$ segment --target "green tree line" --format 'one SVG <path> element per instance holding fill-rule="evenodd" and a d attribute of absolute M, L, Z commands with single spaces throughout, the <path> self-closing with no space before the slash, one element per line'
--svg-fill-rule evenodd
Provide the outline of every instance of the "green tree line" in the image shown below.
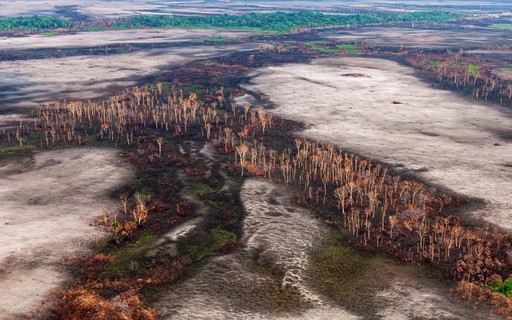
<path fill-rule="evenodd" d="M 230 15 L 203 17 L 196 17 L 140 15 L 122 18 L 115 21 L 114 25 L 118 28 L 130 28 L 151 27 L 168 28 L 172 27 L 201 28 L 241 29 L 271 31 L 278 32 L 287 32 L 292 31 L 298 28 L 313 27 L 324 27 L 350 25 L 360 25 L 382 23 L 409 22 L 422 21 L 444 21 L 462 17 L 462 15 L 456 13 L 439 11 L 415 12 L 400 14 L 368 14 L 346 15 L 331 15 L 308 11 L 302 12 L 296 12 L 256 13 L 252 13 L 244 15 Z"/>
<path fill-rule="evenodd" d="M 351 25 L 362 25 L 369 24 L 426 21 L 444 21 L 463 17 L 463 15 L 451 12 L 437 11 L 416 12 L 393 14 L 367 14 L 345 15 L 334 15 L 308 11 L 299 12 L 253 13 L 243 15 L 201 16 L 197 17 L 165 15 L 141 15 L 119 18 L 108 22 L 102 21 L 104 28 L 124 29 L 129 28 L 206 28 L 258 30 L 276 32 L 289 32 L 299 28 L 316 27 L 325 27 Z M 0 30 L 6 31 L 13 30 L 47 30 L 71 27 L 71 22 L 62 18 L 35 16 L 0 19 Z M 79 28 L 88 29 L 95 27 L 102 27 L 94 22 L 81 24 Z"/>
<path fill-rule="evenodd" d="M 15 30 L 49 30 L 61 28 L 66 28 L 70 26 L 70 22 L 63 18 L 54 17 L 46 16 L 23 16 L 21 17 L 14 17 L 10 18 L 0 19 L 0 30 L 4 31 Z"/>

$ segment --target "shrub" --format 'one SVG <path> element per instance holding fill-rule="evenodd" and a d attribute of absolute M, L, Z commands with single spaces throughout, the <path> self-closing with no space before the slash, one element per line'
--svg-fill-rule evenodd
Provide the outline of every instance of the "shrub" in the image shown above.
<path fill-rule="evenodd" d="M 487 287 L 493 291 L 493 292 L 497 292 L 502 294 L 508 297 L 512 294 L 512 279 L 508 279 L 504 281 L 503 281 L 498 277 L 488 283 Z"/>

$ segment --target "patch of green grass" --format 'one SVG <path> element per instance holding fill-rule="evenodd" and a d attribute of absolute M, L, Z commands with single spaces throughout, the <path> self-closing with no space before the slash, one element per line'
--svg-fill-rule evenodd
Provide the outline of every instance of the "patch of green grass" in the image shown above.
<path fill-rule="evenodd" d="M 310 45 L 310 49 L 317 51 L 320 53 L 328 54 L 333 53 L 343 53 L 351 55 L 361 54 L 358 46 L 350 44 L 344 44 L 338 45 L 334 47 L 324 47 L 316 45 L 316 41 L 311 41 L 306 43 L 306 44 Z M 323 45 L 324 45 L 328 42 L 325 41 L 318 41 L 318 44 Z"/>
<path fill-rule="evenodd" d="M 345 53 L 349 55 L 355 55 L 360 54 L 360 51 L 358 50 L 345 50 Z"/>
<path fill-rule="evenodd" d="M 95 254 L 97 254 L 102 253 L 102 252 L 107 246 L 110 240 L 111 239 L 106 238 L 104 239 L 102 239 L 93 244 L 92 249 Z"/>
<path fill-rule="evenodd" d="M 169 83 L 164 81 L 161 82 L 162 86 L 162 91 L 165 92 L 169 92 L 171 87 Z"/>
<path fill-rule="evenodd" d="M 187 244 L 184 249 L 184 254 L 190 256 L 194 261 L 199 261 L 211 256 L 215 256 L 221 254 L 227 245 L 232 247 L 236 246 L 237 240 L 237 236 L 235 233 L 219 228 L 213 228 L 209 233 L 205 233 L 199 241 L 193 244 Z"/>
<path fill-rule="evenodd" d="M 220 202 L 216 201 L 208 200 L 207 203 L 211 208 L 216 209 L 222 209 L 222 204 Z"/>
<path fill-rule="evenodd" d="M 346 240 L 347 236 L 343 231 L 337 229 L 331 228 L 327 242 L 318 252 L 314 253 L 311 266 L 312 283 L 319 291 L 327 296 L 340 305 L 350 310 L 368 315 L 375 311 L 378 307 L 377 302 L 367 298 L 373 296 L 373 292 L 384 290 L 389 286 L 389 274 L 394 272 L 391 265 L 386 264 L 385 257 L 364 254 L 349 246 Z"/>
<path fill-rule="evenodd" d="M 83 29 L 86 31 L 102 31 L 109 30 L 109 28 L 96 26 L 88 26 Z"/>
<path fill-rule="evenodd" d="M 337 45 L 336 48 L 349 50 L 352 49 L 359 49 L 359 47 L 355 45 L 349 44 L 340 44 L 342 45 Z"/>
<path fill-rule="evenodd" d="M 187 192 L 189 194 L 195 196 L 203 196 L 207 194 L 216 192 L 216 190 L 206 184 L 202 183 L 198 183 L 188 189 Z"/>
<path fill-rule="evenodd" d="M 305 42 L 306 45 L 311 46 L 321 45 L 325 45 L 329 42 L 325 40 L 312 40 L 314 41 L 309 41 Z"/>
<path fill-rule="evenodd" d="M 213 36 L 205 39 L 205 41 L 216 42 L 233 42 L 238 41 L 238 39 L 233 37 L 227 37 L 217 36 Z"/>
<path fill-rule="evenodd" d="M 340 52 L 343 52 L 350 55 L 355 55 L 360 54 L 360 50 L 358 46 L 350 44 L 342 44 L 335 47 L 338 49 L 340 49 Z"/>
<path fill-rule="evenodd" d="M 187 85 L 180 88 L 185 92 L 193 92 L 199 95 L 203 94 L 206 90 L 207 89 L 203 86 L 199 84 L 190 84 L 192 85 Z"/>
<path fill-rule="evenodd" d="M 35 145 L 29 144 L 23 144 L 23 146 L 21 146 L 18 144 L 16 145 L 9 145 L 0 147 L 0 153 L 5 152 L 5 153 L 22 152 L 29 152 L 34 151 L 37 149 Z"/>
<path fill-rule="evenodd" d="M 336 53 L 340 51 L 338 49 L 330 48 L 315 47 L 311 47 L 311 49 L 317 51 L 321 53 Z"/>
<path fill-rule="evenodd" d="M 39 34 L 41 35 L 44 36 L 54 36 L 58 34 L 56 31 L 51 31 L 47 32 L 43 32 Z"/>
<path fill-rule="evenodd" d="M 105 269 L 107 273 L 115 275 L 121 276 L 129 272 L 139 272 L 144 267 L 138 261 L 145 253 L 146 249 L 152 244 L 155 239 L 155 236 L 149 233 L 144 233 L 137 241 L 126 246 L 126 247 L 115 249 L 110 253 L 116 258 L 113 262 L 108 264 Z"/>
<path fill-rule="evenodd" d="M 142 197 L 147 198 L 152 196 L 153 192 L 150 187 L 144 186 L 138 192 Z"/>
<path fill-rule="evenodd" d="M 129 183 L 129 187 L 133 188 L 135 189 L 140 187 L 144 185 L 146 182 L 145 178 L 140 176 L 136 178 Z"/>
<path fill-rule="evenodd" d="M 219 249 L 224 245 L 229 242 L 236 244 L 237 242 L 237 238 L 236 234 L 233 233 L 219 228 L 214 228 L 216 229 L 211 230 L 212 239 L 214 248 Z"/>
<path fill-rule="evenodd" d="M 191 245 L 187 247 L 186 247 L 185 251 L 186 255 L 190 256 L 194 261 L 199 261 L 204 259 L 208 257 L 217 255 L 217 252 L 210 247 L 209 246 Z"/>
<path fill-rule="evenodd" d="M 497 71 L 504 72 L 512 72 L 512 68 L 501 68 L 497 69 Z"/>
<path fill-rule="evenodd" d="M 507 30 L 511 30 L 512 32 L 512 24 L 492 24 L 491 27 L 499 29 Z"/>

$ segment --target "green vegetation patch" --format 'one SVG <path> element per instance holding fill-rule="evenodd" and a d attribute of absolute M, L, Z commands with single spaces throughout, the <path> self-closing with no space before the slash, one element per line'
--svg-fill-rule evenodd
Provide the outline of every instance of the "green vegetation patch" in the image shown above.
<path fill-rule="evenodd" d="M 497 71 L 502 72 L 511 72 L 512 74 L 512 68 L 500 68 L 498 69 L 497 70 Z"/>
<path fill-rule="evenodd" d="M 282 280 L 284 276 L 283 270 L 275 265 L 266 265 L 264 264 L 256 263 L 251 265 L 251 271 L 262 276 L 257 283 L 251 284 L 250 288 L 248 292 L 244 292 L 243 299 L 248 299 L 259 303 L 265 306 L 265 309 L 269 309 L 275 312 L 290 311 L 305 307 L 305 303 L 301 298 L 300 294 L 295 287 L 287 286 L 282 286 Z"/>
<path fill-rule="evenodd" d="M 474 75 L 478 74 L 481 68 L 480 66 L 476 65 L 468 65 L 466 68 L 467 72 L 470 74 Z"/>
<path fill-rule="evenodd" d="M 325 45 L 329 42 L 325 40 L 315 40 L 313 41 L 309 41 L 305 42 L 306 45 L 311 46 L 321 45 Z"/>
<path fill-rule="evenodd" d="M 22 17 L 14 17 L 10 18 L 0 19 L 0 31 L 21 30 L 47 30 L 70 27 L 71 23 L 67 19 L 45 16 L 31 16 L 29 17 L 26 16 Z"/>
<path fill-rule="evenodd" d="M 40 35 L 45 36 L 54 36 L 58 34 L 56 31 L 47 31 L 49 32 L 44 32 L 40 33 Z"/>
<path fill-rule="evenodd" d="M 508 30 L 512 30 L 512 24 L 494 24 L 492 25 L 491 26 L 491 27 L 499 29 Z"/>
<path fill-rule="evenodd" d="M 237 242 L 237 236 L 235 233 L 218 228 L 216 228 L 209 231 L 211 232 L 201 239 L 200 243 L 189 245 L 185 247 L 185 254 L 191 257 L 193 260 L 198 261 L 202 260 L 208 257 L 218 255 L 222 253 L 226 253 L 236 246 Z"/>
<path fill-rule="evenodd" d="M 489 283 L 487 287 L 491 289 L 492 291 L 500 293 L 506 296 L 506 297 L 510 297 L 512 294 L 512 279 L 508 279 L 503 282 L 500 278 L 496 278 Z"/>
<path fill-rule="evenodd" d="M 111 255 L 115 256 L 115 260 L 106 266 L 106 272 L 113 275 L 121 276 L 128 272 L 140 272 L 144 266 L 139 263 L 141 256 L 145 254 L 145 249 L 149 247 L 153 242 L 155 240 L 155 236 L 149 233 L 145 233 L 135 242 L 130 244 L 123 248 L 115 249 L 111 252 Z"/>
<path fill-rule="evenodd" d="M 312 27 L 326 27 L 352 25 L 360 25 L 381 23 L 404 22 L 427 21 L 445 21 L 463 17 L 463 15 L 451 12 L 436 11 L 422 12 L 415 12 L 395 14 L 368 14 L 346 15 L 332 15 L 309 11 L 302 11 L 300 12 L 252 13 L 244 15 L 201 16 L 197 17 L 146 15 L 141 15 L 119 18 L 114 23 L 114 28 L 139 28 L 144 27 L 167 28 L 203 28 L 255 30 L 275 32 L 289 32 L 299 28 Z"/>
<path fill-rule="evenodd" d="M 228 244 L 236 245 L 237 241 L 237 237 L 234 233 L 218 228 L 214 228 L 216 229 L 211 230 L 212 240 L 214 248 L 219 249 Z"/>
<path fill-rule="evenodd" d="M 393 266 L 386 262 L 385 257 L 361 253 L 348 245 L 346 238 L 348 237 L 342 230 L 331 228 L 327 243 L 317 252 L 313 254 L 311 267 L 312 285 L 324 294 L 343 307 L 356 312 L 368 315 L 374 312 L 378 309 L 378 302 L 367 298 L 375 293 L 389 288 L 389 282 L 395 272 L 391 269 Z"/>
<path fill-rule="evenodd" d="M 340 49 L 340 51 L 350 55 L 355 55 L 360 54 L 360 51 L 358 46 L 350 44 L 343 44 L 335 46 L 337 47 L 335 48 Z"/>
<path fill-rule="evenodd" d="M 188 194 L 195 196 L 203 196 L 207 194 L 216 192 L 216 190 L 208 185 L 203 183 L 198 183 L 188 189 Z"/>
<path fill-rule="evenodd" d="M 431 66 L 436 66 L 440 63 L 438 61 L 434 60 L 428 60 L 428 64 Z"/>
<path fill-rule="evenodd" d="M 15 153 L 18 154 L 18 153 L 22 154 L 31 153 L 38 150 L 35 145 L 29 144 L 25 144 L 21 147 L 18 143 L 17 145 L 0 145 L 0 154 L 11 154 Z"/>
<path fill-rule="evenodd" d="M 181 88 L 184 92 L 189 92 L 189 93 L 193 92 L 199 95 L 204 94 L 202 93 L 206 92 L 206 88 L 203 85 L 199 84 L 189 84 L 191 85 L 186 85 Z"/>
<path fill-rule="evenodd" d="M 252 13 L 244 15 L 198 16 L 141 15 L 131 16 L 114 19 L 108 29 L 155 28 L 201 28 L 254 30 L 280 33 L 293 31 L 299 28 L 344 26 L 349 25 L 362 25 L 384 23 L 415 22 L 424 21 L 428 22 L 452 20 L 463 17 L 463 15 L 451 12 L 436 11 L 389 14 L 332 15 L 309 11 L 299 12 Z M 51 30 L 71 27 L 70 21 L 62 18 L 43 16 L 31 16 L 0 19 L 0 30 Z M 107 28 L 90 23 L 83 25 L 80 29 L 93 31 L 106 30 Z M 226 41 L 218 39 L 212 41 Z"/>
<path fill-rule="evenodd" d="M 209 37 L 205 39 L 205 41 L 216 42 L 235 42 L 239 40 L 236 38 L 231 37 L 213 36 L 214 37 Z"/>
<path fill-rule="evenodd" d="M 358 46 L 350 44 L 340 44 L 342 45 L 337 45 L 336 48 L 348 50 L 354 50 L 359 49 Z"/>
<path fill-rule="evenodd" d="M 333 48 L 327 48 L 317 47 L 313 47 L 310 49 L 317 51 L 321 53 L 327 53 L 325 54 L 331 53 L 335 53 L 340 52 L 340 50 Z"/>
<path fill-rule="evenodd" d="M 360 51 L 358 46 L 350 44 L 345 44 L 337 45 L 334 47 L 328 47 L 318 46 L 320 45 L 324 45 L 328 42 L 323 41 L 319 41 L 318 44 L 314 41 L 310 41 L 310 42 L 305 43 L 310 46 L 310 49 L 317 51 L 321 53 L 329 54 L 330 53 L 342 53 L 352 55 L 360 54 Z"/>

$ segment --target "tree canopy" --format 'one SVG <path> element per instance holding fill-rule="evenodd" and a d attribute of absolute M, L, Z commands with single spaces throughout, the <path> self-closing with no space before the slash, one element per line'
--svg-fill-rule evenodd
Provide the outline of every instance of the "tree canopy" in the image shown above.
<path fill-rule="evenodd" d="M 458 13 L 439 11 L 432 11 L 388 14 L 371 14 L 339 15 L 325 14 L 309 11 L 301 11 L 299 12 L 253 13 L 242 15 L 200 16 L 193 17 L 189 16 L 159 15 L 138 15 L 114 19 L 105 24 L 106 28 L 122 29 L 131 28 L 204 28 L 257 30 L 275 32 L 289 32 L 299 28 L 318 27 L 326 27 L 350 25 L 362 25 L 369 24 L 426 21 L 444 21 L 463 17 Z M 44 16 L 32 16 L 30 17 L 19 17 L 0 19 L 0 30 L 4 31 L 17 30 L 51 30 L 59 28 L 71 28 L 72 22 L 63 18 Z M 89 29 L 97 26 L 94 21 L 78 25 L 77 29 Z"/>
<path fill-rule="evenodd" d="M 4 31 L 15 30 L 49 30 L 61 28 L 66 28 L 70 26 L 70 22 L 64 18 L 60 18 L 47 16 L 23 16 L 21 17 L 14 17 L 10 18 L 0 19 L 0 30 Z"/>
<path fill-rule="evenodd" d="M 345 15 L 332 15 L 309 11 L 302 11 L 300 12 L 252 13 L 244 15 L 228 15 L 205 17 L 197 17 L 146 15 L 142 15 L 120 18 L 115 21 L 114 26 L 118 28 L 129 28 L 152 27 L 167 28 L 172 27 L 201 28 L 243 29 L 282 32 L 287 32 L 292 31 L 298 28 L 315 27 L 324 27 L 350 25 L 360 25 L 382 23 L 428 21 L 444 21 L 462 17 L 462 15 L 456 13 L 439 11 L 417 12 L 394 14 L 367 14 Z"/>

